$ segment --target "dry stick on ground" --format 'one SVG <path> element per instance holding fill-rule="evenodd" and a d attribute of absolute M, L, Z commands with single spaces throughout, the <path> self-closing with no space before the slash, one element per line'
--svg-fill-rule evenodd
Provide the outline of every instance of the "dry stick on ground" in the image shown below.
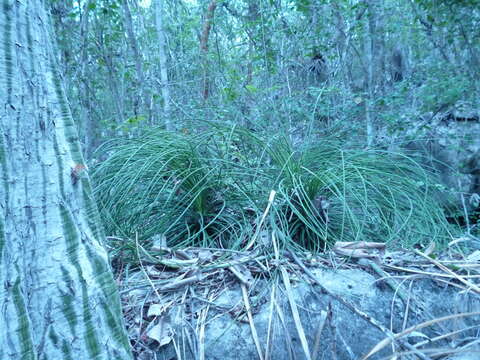
<path fill-rule="evenodd" d="M 246 285 L 242 282 L 241 286 L 245 307 L 249 322 L 252 334 L 252 335 L 260 360 L 264 360 L 263 353 L 258 336 L 253 320 L 250 303 L 249 300 L 248 293 Z"/>
<path fill-rule="evenodd" d="M 290 334 L 290 333 L 287 328 L 285 317 L 283 312 L 281 308 L 275 299 L 274 300 L 274 305 L 281 323 L 283 327 L 285 336 L 285 340 L 287 344 L 287 348 L 289 359 L 289 360 L 293 360 L 294 358 L 292 351 L 294 348 Z"/>
<path fill-rule="evenodd" d="M 331 292 L 325 287 L 321 283 L 303 263 L 292 251 L 288 251 L 288 253 L 291 257 L 302 269 L 307 276 L 327 294 L 341 303 L 354 313 L 358 315 L 362 318 L 376 327 L 387 335 L 389 339 L 396 339 L 401 345 L 414 352 L 420 359 L 425 360 L 432 360 L 424 354 L 419 350 L 415 348 L 410 344 L 406 342 L 402 341 L 402 339 L 396 337 L 396 335 L 377 320 L 364 312 L 358 309 L 352 304 L 343 298 Z"/>
<path fill-rule="evenodd" d="M 403 267 L 396 266 L 390 265 L 383 265 L 387 268 L 401 272 L 413 273 L 421 275 L 424 275 L 430 278 L 436 278 L 434 277 L 441 278 L 457 278 L 458 274 L 457 276 L 454 272 L 453 274 L 455 275 L 450 274 L 438 273 L 423 271 L 415 269 L 411 269 Z M 480 279 L 480 275 L 465 275 L 461 277 L 464 279 Z"/>
<path fill-rule="evenodd" d="M 410 292 L 406 294 L 401 284 L 399 284 L 387 273 L 382 269 L 381 269 L 379 265 L 370 260 L 366 259 L 361 259 L 357 262 L 362 265 L 370 266 L 376 274 L 380 276 L 392 290 L 396 294 L 401 298 L 406 307 L 406 312 L 408 312 L 410 308 L 417 314 L 423 313 L 423 309 L 419 308 L 416 304 L 411 303 Z"/>
<path fill-rule="evenodd" d="M 245 308 L 252 335 L 257 352 L 260 360 L 264 360 L 263 352 L 260 343 L 256 329 L 253 319 L 247 288 L 252 285 L 253 279 L 248 269 L 243 269 L 244 273 L 239 269 L 234 266 L 228 268 L 237 278 L 240 282 Z"/>
<path fill-rule="evenodd" d="M 413 326 L 400 333 L 388 337 L 383 340 L 371 349 L 369 353 L 361 358 L 361 360 L 366 360 L 379 351 L 390 344 L 392 341 L 398 340 L 402 337 L 421 329 L 432 325 L 436 323 L 450 320 L 454 320 L 459 318 L 476 316 L 480 315 L 480 312 L 471 312 L 469 313 L 463 313 L 450 315 L 427 321 Z M 410 351 L 414 351 L 415 347 L 411 345 Z"/>
<path fill-rule="evenodd" d="M 246 247 L 245 250 L 249 250 L 253 245 L 258 237 L 264 222 L 267 216 L 274 201 L 276 195 L 276 191 L 275 190 L 271 190 L 269 197 L 268 203 L 266 208 L 257 227 L 256 231 L 253 236 L 249 243 Z"/>
<path fill-rule="evenodd" d="M 203 270 L 217 269 L 224 268 L 228 268 L 232 267 L 236 265 L 239 265 L 253 261 L 258 261 L 268 259 L 268 256 L 264 255 L 266 256 L 256 256 L 258 257 L 251 256 L 239 259 L 237 259 L 216 264 L 202 267 Z"/>
<path fill-rule="evenodd" d="M 285 287 L 290 305 L 292 314 L 300 340 L 305 356 L 307 360 L 311 360 L 311 355 L 306 338 L 304 330 L 302 326 L 298 310 L 295 302 L 293 298 L 290 282 L 288 274 L 283 266 L 280 266 L 280 269 Z"/>
<path fill-rule="evenodd" d="M 452 338 L 466 331 L 478 329 L 480 327 L 480 323 L 479 325 L 475 325 L 464 328 L 446 333 L 430 339 L 425 340 L 421 342 L 416 343 L 414 346 L 418 348 L 418 347 L 426 345 L 429 345 L 437 341 L 438 341 L 452 337 Z"/>
<path fill-rule="evenodd" d="M 271 346 L 272 328 L 272 323 L 274 316 L 274 305 L 276 293 L 276 284 L 272 286 L 270 301 L 269 318 L 267 330 L 267 337 L 265 349 L 265 360 L 269 360 L 270 358 Z"/>
<path fill-rule="evenodd" d="M 318 327 L 316 332 L 315 337 L 314 345 L 312 353 L 312 360 L 316 360 L 318 357 L 320 349 L 320 345 L 321 335 L 323 331 L 324 327 L 326 323 L 328 312 L 323 310 L 322 310 L 320 315 L 320 319 Z"/>
<path fill-rule="evenodd" d="M 396 292 L 401 299 L 405 304 L 408 302 L 408 296 L 396 281 L 384 271 L 375 263 L 369 260 L 365 259 L 360 259 L 358 262 L 360 265 L 369 266 L 376 274 L 380 276 L 383 281 L 395 292 Z"/>
<path fill-rule="evenodd" d="M 427 256 L 421 252 L 415 249 L 415 253 L 425 258 L 434 264 L 439 268 L 448 274 L 449 274 L 467 286 L 478 294 L 480 294 L 480 288 L 473 283 L 468 281 L 463 277 L 457 274 L 444 265 L 437 261 Z"/>
<path fill-rule="evenodd" d="M 331 301 L 329 301 L 327 308 L 329 316 L 328 315 L 329 324 L 331 332 L 332 339 L 331 344 L 331 352 L 330 350 L 332 360 L 337 360 L 337 334 L 336 323 L 333 316 L 333 306 Z"/>
<path fill-rule="evenodd" d="M 205 360 L 205 329 L 207 317 L 210 306 L 211 305 L 208 305 L 201 311 L 199 319 L 200 327 L 198 336 L 199 346 L 199 359 L 201 360 Z"/>

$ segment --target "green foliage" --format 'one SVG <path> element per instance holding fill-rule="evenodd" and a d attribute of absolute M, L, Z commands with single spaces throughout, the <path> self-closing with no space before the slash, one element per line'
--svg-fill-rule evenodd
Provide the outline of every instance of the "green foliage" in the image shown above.
<path fill-rule="evenodd" d="M 147 246 L 151 237 L 159 234 L 166 237 L 168 246 L 200 245 L 240 248 L 246 245 L 257 228 L 259 220 L 267 204 L 266 200 L 272 189 L 278 193 L 264 227 L 268 233 L 275 231 L 283 247 L 299 247 L 320 251 L 337 241 L 382 241 L 401 247 L 434 240 L 442 243 L 448 239 L 450 229 L 434 197 L 437 191 L 429 174 L 412 160 L 404 156 L 380 151 L 359 149 L 343 150 L 334 139 L 325 139 L 313 144 L 306 144 L 295 150 L 289 140 L 283 137 L 263 137 L 239 127 L 230 128 L 212 125 L 211 130 L 198 135 L 176 134 L 155 130 L 140 139 L 118 140 L 108 143 L 102 150 L 109 157 L 97 167 L 94 173 L 96 192 L 108 232 L 133 239 L 138 235 L 142 244 Z"/>
<path fill-rule="evenodd" d="M 428 10 L 437 9 L 441 9 L 445 10 L 450 9 L 454 6 L 465 7 L 478 7 L 480 4 L 480 0 L 444 0 L 440 1 L 436 0 L 416 0 L 414 1 Z"/>
<path fill-rule="evenodd" d="M 97 195 L 103 208 L 108 210 L 108 216 L 113 221 L 107 222 L 109 230 L 132 237 L 137 231 L 143 239 L 159 233 L 168 235 L 171 242 L 178 243 L 190 238 L 201 239 L 208 244 L 210 223 L 222 213 L 222 204 L 216 202 L 215 189 L 219 188 L 220 175 L 217 168 L 209 169 L 200 156 L 199 144 L 190 143 L 188 137 L 160 132 L 142 138 L 110 143 L 106 145 L 107 151 L 115 151 L 109 159 L 98 168 L 94 177 L 98 178 L 102 173 L 102 177 L 97 187 Z M 217 218 L 216 227 L 222 221 Z M 227 228 L 230 224 L 224 224 Z"/>
<path fill-rule="evenodd" d="M 309 0 L 296 0 L 295 2 L 296 10 L 302 12 L 306 14 L 309 12 L 311 4 L 311 1 Z"/>
<path fill-rule="evenodd" d="M 413 195 L 404 195 L 404 188 L 416 188 L 415 181 L 425 176 L 420 168 L 405 158 L 413 184 L 392 182 L 393 190 L 377 172 L 366 170 L 398 158 L 391 154 L 362 150 L 367 138 L 367 121 L 372 123 L 374 144 L 385 147 L 414 137 L 432 125 L 425 120 L 451 108 L 460 101 L 476 104 L 479 97 L 479 21 L 478 0 L 424 0 L 374 3 L 340 0 L 244 1 L 219 1 L 215 11 L 206 56 L 200 56 L 199 38 L 203 28 L 208 2 L 190 1 L 164 1 L 164 28 L 169 99 L 164 99 L 154 8 L 131 6 L 133 30 L 140 56 L 135 55 L 126 29 L 124 12 L 118 0 L 70 1 L 50 0 L 61 53 L 62 67 L 74 117 L 79 119 L 80 134 L 92 148 L 120 133 L 132 139 L 112 141 L 99 151 L 110 154 L 97 170 L 97 192 L 102 202 L 108 230 L 112 233 L 134 238 L 137 231 L 144 242 L 154 234 L 166 234 L 170 243 L 214 244 L 228 247 L 245 243 L 245 234 L 255 230 L 270 190 L 277 190 L 276 201 L 266 221 L 268 230 L 283 233 L 282 242 L 318 249 L 337 240 L 377 239 L 396 242 L 395 235 L 403 221 L 408 229 L 416 228 L 409 218 L 395 214 L 393 222 L 385 213 L 404 214 Z M 162 126 L 167 118 L 178 129 L 194 132 L 199 120 L 242 126 L 257 131 L 257 136 L 240 129 L 221 128 L 199 134 L 169 135 L 154 131 L 140 139 L 133 139 L 151 125 Z M 426 214 L 415 213 L 415 219 L 423 219 L 426 234 L 433 232 L 433 202 L 417 207 Z M 317 204 L 325 196 L 330 204 L 328 227 L 322 220 Z M 197 159 L 190 166 L 170 159 L 172 149 L 185 158 Z M 207 102 L 202 97 L 205 75 L 211 90 Z M 401 170 L 388 163 L 385 172 L 395 173 Z M 412 243 L 415 237 L 412 229 L 405 243 Z M 139 63 L 144 75 L 141 83 L 137 73 Z M 324 138 L 321 147 L 311 145 L 319 138 Z M 313 62 L 318 54 L 325 60 L 323 64 Z M 440 234 L 444 234 L 443 222 L 438 220 Z M 319 158 L 323 168 L 314 168 Z"/>
<path fill-rule="evenodd" d="M 474 85 L 470 79 L 464 74 L 457 74 L 446 65 L 439 67 L 430 67 L 430 70 L 433 76 L 429 76 L 426 80 L 424 85 L 419 91 L 419 96 L 423 104 L 422 111 L 437 111 L 439 108 L 453 106 L 458 100 L 469 100 L 472 94 L 474 94 Z"/>

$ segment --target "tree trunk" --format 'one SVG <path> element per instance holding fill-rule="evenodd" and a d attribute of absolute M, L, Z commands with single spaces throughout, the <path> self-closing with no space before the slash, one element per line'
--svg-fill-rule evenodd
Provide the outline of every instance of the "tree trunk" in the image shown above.
<path fill-rule="evenodd" d="M 208 6 L 206 14 L 202 32 L 200 40 L 200 47 L 203 59 L 203 84 L 202 95 L 204 102 L 208 99 L 210 91 L 210 77 L 208 55 L 208 41 L 212 23 L 213 22 L 214 14 L 217 4 L 216 0 L 212 0 Z"/>
<path fill-rule="evenodd" d="M 128 40 L 133 53 L 135 64 L 136 73 L 138 89 L 138 94 L 137 98 L 135 102 L 134 111 L 136 116 L 143 111 L 143 104 L 145 96 L 144 85 L 145 87 L 145 78 L 142 67 L 142 57 L 140 53 L 139 46 L 134 32 L 132 16 L 128 2 L 128 0 L 123 0 L 121 3 L 123 8 L 124 14 L 124 23 L 128 36 Z"/>
<path fill-rule="evenodd" d="M 90 14 L 91 5 L 93 0 L 88 0 L 83 7 L 83 12 L 80 17 L 80 38 L 82 43 L 82 47 L 80 63 L 80 73 L 79 92 L 80 96 L 79 103 L 81 104 L 80 115 L 80 133 L 83 138 L 84 149 L 84 154 L 87 160 L 91 158 L 93 151 L 97 144 L 97 129 L 98 125 L 93 118 L 92 110 L 91 93 L 89 85 L 89 78 L 87 74 L 88 55 L 87 48 L 88 50 Z"/>
<path fill-rule="evenodd" d="M 163 113 L 165 121 L 165 126 L 168 131 L 175 130 L 170 118 L 170 91 L 168 82 L 167 61 L 167 57 L 165 49 L 166 47 L 166 43 L 165 32 L 163 27 L 164 9 L 164 0 L 156 0 L 155 7 L 156 26 L 157 30 L 159 50 L 160 69 L 161 85 L 161 89 L 163 100 Z"/>
<path fill-rule="evenodd" d="M 0 249 L 0 360 L 35 359 L 132 359 L 130 346 L 124 329 L 119 298 L 105 251 L 102 245 L 103 231 L 100 225 L 76 131 L 66 99 L 57 66 L 51 24 L 41 0 L 18 1 L 14 0 L 1 0 L 0 19 L 0 103 Z"/>
<path fill-rule="evenodd" d="M 367 146 L 372 146 L 375 136 L 375 117 L 374 113 L 375 89 L 377 82 L 378 74 L 376 73 L 377 49 L 376 47 L 377 43 L 377 18 L 376 0 L 367 0 L 368 12 L 368 35 L 365 36 L 365 49 L 367 68 L 367 76 L 366 80 L 368 97 L 365 102 L 366 131 L 367 135 Z"/>

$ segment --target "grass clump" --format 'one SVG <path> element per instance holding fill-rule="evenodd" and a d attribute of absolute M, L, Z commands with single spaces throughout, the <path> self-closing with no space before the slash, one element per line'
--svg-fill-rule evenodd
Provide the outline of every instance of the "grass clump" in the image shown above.
<path fill-rule="evenodd" d="M 307 249 L 319 252 L 337 241 L 381 241 L 405 247 L 432 241 L 443 243 L 451 237 L 452 227 L 448 224 L 436 198 L 438 194 L 436 183 L 429 173 L 413 160 L 405 155 L 370 149 L 343 148 L 338 141 L 327 139 L 294 147 L 286 137 L 264 137 L 241 128 L 212 126 L 211 130 L 195 135 L 154 130 L 139 139 L 126 139 L 110 141 L 100 151 L 108 157 L 97 166 L 93 175 L 97 196 L 108 233 L 132 239 L 137 236 L 142 244 L 147 244 L 151 237 L 159 234 L 165 237 L 169 247 L 200 246 L 239 249 L 245 246 L 256 232 L 267 234 L 276 233 L 282 247 Z M 271 190 L 275 190 L 277 194 L 262 229 L 258 228 Z M 268 241 L 256 244 L 269 247 Z"/>

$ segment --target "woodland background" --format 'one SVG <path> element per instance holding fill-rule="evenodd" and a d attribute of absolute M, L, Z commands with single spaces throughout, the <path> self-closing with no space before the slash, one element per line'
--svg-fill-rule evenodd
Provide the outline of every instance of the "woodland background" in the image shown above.
<path fill-rule="evenodd" d="M 332 142 L 336 144 L 323 150 L 307 151 L 316 162 L 330 156 L 330 169 L 344 158 L 328 155 L 328 149 L 358 149 L 357 158 L 370 158 L 363 150 L 377 150 L 407 154 L 439 177 L 433 183 L 443 191 L 425 208 L 418 206 L 419 213 L 429 217 L 441 216 L 434 207 L 440 207 L 449 221 L 466 226 L 468 234 L 475 229 L 480 191 L 480 129 L 479 124 L 480 76 L 480 8 L 477 0 L 411 0 L 317 1 L 303 0 L 173 1 L 91 0 L 87 1 L 50 1 L 58 43 L 61 66 L 73 115 L 77 124 L 86 157 L 93 166 L 111 157 L 97 177 L 97 199 L 111 221 L 110 233 L 133 238 L 138 230 L 145 238 L 169 232 L 161 227 L 149 228 L 159 207 L 153 208 L 159 197 L 152 197 L 153 190 L 178 195 L 177 183 L 181 182 L 186 200 L 166 217 L 173 221 L 193 208 L 202 216 L 187 214 L 185 222 L 197 224 L 196 232 L 221 212 L 218 203 L 226 199 L 225 192 L 238 192 L 238 186 L 229 189 L 230 180 L 200 189 L 192 187 L 209 177 L 198 176 L 188 185 L 178 173 L 186 163 L 177 163 L 176 175 L 159 185 L 155 174 L 134 170 L 143 167 L 128 157 L 149 142 L 151 129 L 163 129 L 187 144 L 216 126 L 238 127 L 263 140 L 261 148 L 270 140 L 281 136 L 289 150 L 281 155 L 275 149 L 273 157 L 288 159 L 305 147 Z M 228 160 L 252 168 L 250 160 L 261 162 L 262 155 L 252 148 L 240 155 L 239 144 L 249 140 L 231 135 L 220 148 L 236 155 Z M 265 207 L 267 195 L 277 185 L 273 181 L 260 185 L 251 196 L 263 199 L 261 204 L 244 204 L 231 212 L 238 214 L 249 208 L 259 216 Z M 305 185 L 303 179 L 299 183 L 307 189 L 300 204 L 304 212 L 311 213 L 310 204 L 321 203 L 319 185 Z M 426 183 L 419 176 L 410 174 L 412 184 L 393 186 L 392 194 Z M 181 152 L 187 148 L 161 133 L 155 140 Z M 211 156 L 216 160 L 198 168 L 215 167 L 223 155 L 207 155 L 201 151 L 198 155 L 184 154 L 186 158 L 198 156 L 199 163 Z M 395 200 L 386 205 L 410 219 L 411 205 L 397 206 Z M 291 178 L 285 199 L 294 209 L 299 205 L 289 201 L 298 187 Z M 149 180 L 143 186 L 114 187 L 120 183 L 134 184 L 138 179 Z M 121 139 L 131 142 L 117 160 Z M 368 205 L 355 205 L 353 212 L 368 213 Z M 143 154 L 142 164 L 161 150 L 152 148 L 149 155 Z M 120 141 L 96 151 L 97 147 L 113 138 Z M 390 192 L 392 187 L 386 179 L 380 192 Z M 252 166 L 266 170 L 271 160 Z M 350 197 L 366 185 L 349 188 Z M 382 204 L 369 217 L 370 221 L 382 211 Z M 207 187 L 223 189 L 205 196 Z M 380 173 L 390 173 L 388 169 L 377 166 Z M 136 201 L 131 193 L 143 193 Z M 373 201 L 365 196 L 363 204 Z M 368 165 L 375 167 L 375 158 Z"/>
<path fill-rule="evenodd" d="M 389 350 L 443 356 L 475 347 L 478 341 L 478 262 L 480 237 L 480 1 L 476 0 L 207 0 L 4 0 L 0 12 L 1 29 L 0 100 L 4 105 L 0 121 L 0 211 L 0 282 L 4 284 L 0 293 L 0 358 L 98 358 L 139 359 L 164 358 L 259 358 L 296 357 L 354 358 L 395 341 Z M 413 345 L 410 332 L 451 319 L 452 327 L 438 326 Z M 429 348 L 433 341 L 441 341 L 446 348 Z"/>
<path fill-rule="evenodd" d="M 243 125 L 255 130 L 283 132 L 301 138 L 335 126 L 335 131 L 366 144 L 386 143 L 403 140 L 407 128 L 420 118 L 447 110 L 460 100 L 478 108 L 480 59 L 479 50 L 479 2 L 472 0 L 427 0 L 311 1 L 307 0 L 215 1 L 156 0 L 152 3 L 127 0 L 50 1 L 60 49 L 60 58 L 71 106 L 89 156 L 101 141 L 114 135 L 132 135 L 146 126 L 159 125 L 171 129 L 187 131 L 203 120 Z"/>

